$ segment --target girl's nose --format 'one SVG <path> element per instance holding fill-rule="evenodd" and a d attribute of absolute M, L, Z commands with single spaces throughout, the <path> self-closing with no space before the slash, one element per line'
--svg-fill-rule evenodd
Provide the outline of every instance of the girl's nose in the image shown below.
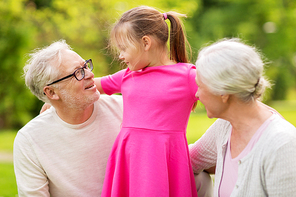
<path fill-rule="evenodd" d="M 196 98 L 199 98 L 198 94 L 198 90 L 195 95 Z"/>
<path fill-rule="evenodd" d="M 119 58 L 121 60 L 125 59 L 124 58 L 121 52 L 120 51 Z"/>

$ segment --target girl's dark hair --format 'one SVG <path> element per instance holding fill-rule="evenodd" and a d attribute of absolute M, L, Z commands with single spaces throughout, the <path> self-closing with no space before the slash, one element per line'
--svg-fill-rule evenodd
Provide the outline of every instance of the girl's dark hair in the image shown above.
<path fill-rule="evenodd" d="M 182 21 L 178 18 L 186 16 L 175 12 L 167 12 L 167 17 L 170 21 L 170 36 L 169 36 L 168 31 L 168 26 L 166 22 L 162 13 L 153 8 L 145 6 L 141 6 L 132 9 L 124 13 L 117 23 L 116 23 L 111 32 L 111 46 L 120 48 L 122 47 L 124 48 L 128 46 L 136 46 L 139 42 L 139 41 L 143 36 L 148 35 L 153 36 L 158 39 L 160 45 L 164 46 L 165 48 L 169 37 L 170 39 L 170 59 L 176 62 L 189 63 L 186 46 L 187 46 L 191 53 L 191 49 L 186 37 L 183 26 Z"/>

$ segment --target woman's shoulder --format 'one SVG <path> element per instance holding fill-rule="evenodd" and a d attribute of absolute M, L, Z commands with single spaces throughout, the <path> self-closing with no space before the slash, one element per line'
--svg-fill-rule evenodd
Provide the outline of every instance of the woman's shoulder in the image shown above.
<path fill-rule="evenodd" d="M 263 136 L 265 140 L 264 141 L 266 142 L 266 146 L 269 146 L 277 149 L 288 144 L 292 144 L 295 143 L 296 145 L 296 130 L 295 126 L 291 124 L 291 123 L 279 116 L 280 115 L 275 114 L 275 116 L 274 120 L 270 123 L 265 132 Z"/>
<path fill-rule="evenodd" d="M 293 125 L 289 122 L 283 118 L 276 114 L 273 116 L 275 116 L 274 120 L 271 123 L 270 128 L 270 132 L 274 135 L 282 135 L 295 136 L 296 138 L 296 129 L 294 125 Z"/>

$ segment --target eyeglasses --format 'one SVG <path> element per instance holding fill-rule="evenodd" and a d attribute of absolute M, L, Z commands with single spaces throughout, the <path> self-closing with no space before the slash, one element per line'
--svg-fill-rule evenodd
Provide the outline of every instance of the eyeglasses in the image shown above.
<path fill-rule="evenodd" d="M 55 81 L 51 83 L 47 84 L 47 86 L 51 85 L 66 79 L 74 76 L 78 81 L 82 80 L 85 76 L 85 70 L 83 69 L 89 69 L 91 72 L 93 69 L 93 64 L 91 59 L 87 59 L 89 60 L 86 60 L 83 67 L 77 69 L 71 74 Z"/>

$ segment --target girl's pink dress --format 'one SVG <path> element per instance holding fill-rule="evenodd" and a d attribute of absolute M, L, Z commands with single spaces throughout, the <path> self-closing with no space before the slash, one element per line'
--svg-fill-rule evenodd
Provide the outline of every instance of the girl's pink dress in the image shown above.
<path fill-rule="evenodd" d="M 102 197 L 110 196 L 115 197 L 119 196 L 124 197 L 128 196 L 133 197 L 188 197 L 197 196 L 197 194 L 194 177 L 188 152 L 188 146 L 186 138 L 186 129 L 190 113 L 193 105 L 196 100 L 195 94 L 197 90 L 197 86 L 195 82 L 195 66 L 190 64 L 179 63 L 174 65 L 151 67 L 147 67 L 139 71 L 122 70 L 112 75 L 102 78 L 101 82 L 103 89 L 106 94 L 122 93 L 124 106 L 123 119 L 122 128 L 114 144 L 108 161 L 104 184 L 102 193 Z"/>

